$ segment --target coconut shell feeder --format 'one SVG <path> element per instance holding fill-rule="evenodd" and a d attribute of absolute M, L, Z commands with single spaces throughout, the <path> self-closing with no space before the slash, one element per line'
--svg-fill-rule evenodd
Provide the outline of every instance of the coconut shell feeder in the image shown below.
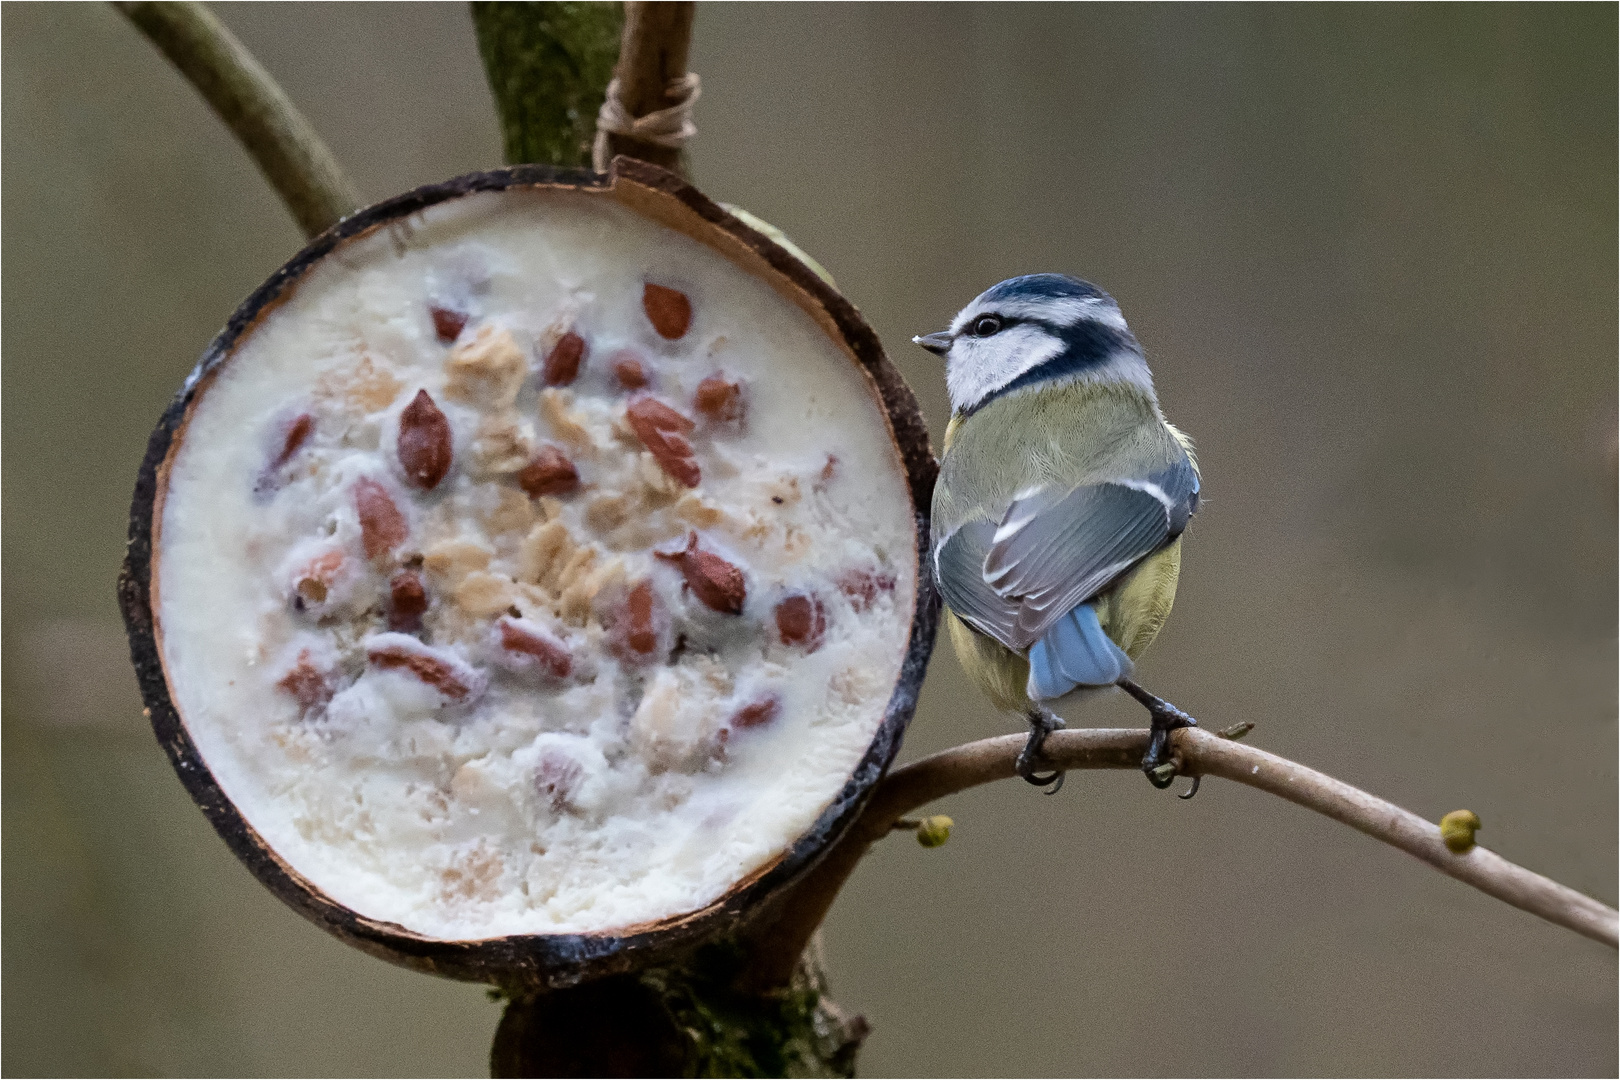
<path fill-rule="evenodd" d="M 336 937 L 391 963 L 458 979 L 545 990 L 666 963 L 735 932 L 799 880 L 844 833 L 899 750 L 933 644 L 938 602 L 923 564 L 934 463 L 917 404 L 855 307 L 799 259 L 668 171 L 621 156 L 606 175 L 527 165 L 478 173 L 412 191 L 354 213 L 316 238 L 243 302 L 208 348 L 153 432 L 135 491 L 120 597 L 143 695 L 156 733 L 188 791 L 235 854 L 280 899 Z M 599 245 L 588 272 L 553 258 L 544 304 L 520 287 L 535 264 L 468 241 L 561 216 L 546 256 Z M 376 317 L 339 359 L 324 300 L 374 273 L 421 285 L 408 305 L 375 286 Z M 818 744 L 805 683 L 826 690 L 841 636 L 853 633 L 882 664 L 845 667 L 837 741 Z M 613 830 L 618 854 L 595 859 L 570 914 L 505 898 L 578 875 L 567 859 Z M 793 340 L 811 340 L 847 372 L 846 398 L 820 403 L 792 373 Z M 776 770 L 837 761 L 836 775 L 804 774 L 798 814 L 758 825 Z M 716 323 L 727 281 L 755 283 L 724 302 L 788 341 L 738 353 L 749 327 Z M 573 586 L 548 543 L 570 529 L 575 559 Z M 749 470 L 777 440 L 792 448 L 764 479 Z M 668 255 L 655 269 L 614 262 L 651 244 Z M 648 809 L 637 784 L 701 811 Z M 667 865 L 688 884 L 661 892 L 642 880 Z M 826 421 L 809 435 L 780 421 L 795 408 Z M 406 816 L 419 788 L 450 809 Z M 659 829 L 680 834 L 686 855 L 664 853 Z M 545 830 L 526 850 L 513 839 L 539 821 Z M 253 609 L 233 624 L 233 600 Z M 472 521 L 478 536 L 446 535 Z M 872 548 L 886 527 L 898 540 Z"/>

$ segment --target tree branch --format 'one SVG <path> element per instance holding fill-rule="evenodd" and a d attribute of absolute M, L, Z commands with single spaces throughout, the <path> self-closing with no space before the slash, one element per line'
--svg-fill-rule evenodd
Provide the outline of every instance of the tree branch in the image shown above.
<path fill-rule="evenodd" d="M 1266 791 L 1341 822 L 1404 851 L 1495 898 L 1614 948 L 1620 940 L 1620 912 L 1476 845 L 1460 855 L 1447 848 L 1438 825 L 1332 777 L 1267 752 L 1194 728 L 1174 732 L 1171 746 L 1182 775 L 1220 777 Z M 760 987 L 782 981 L 859 861 L 872 844 L 888 835 L 897 820 L 927 803 L 975 786 L 1016 776 L 1015 761 L 1026 740 L 1022 734 L 980 740 L 938 753 L 898 769 L 885 778 L 852 828 L 805 879 L 747 933 L 760 952 L 756 970 L 750 974 Z M 1044 755 L 1057 769 L 1138 769 L 1149 738 L 1145 729 L 1077 729 L 1054 732 L 1044 745 Z"/>
<path fill-rule="evenodd" d="M 630 116 L 639 117 L 676 105 L 680 99 L 668 94 L 670 83 L 685 75 L 695 8 L 692 0 L 665 0 L 661 2 L 629 0 L 625 4 L 625 22 L 617 65 L 613 73 L 619 84 L 619 96 Z M 686 175 L 682 149 L 656 145 L 621 133 L 608 135 L 608 161 L 616 154 L 625 154 Z"/>
<path fill-rule="evenodd" d="M 229 127 L 285 203 L 307 237 L 318 234 L 360 205 L 357 193 L 318 134 L 249 51 L 201 3 L 183 2 L 119 2 L 113 4 L 162 51 Z"/>
<path fill-rule="evenodd" d="M 597 116 L 618 54 L 624 15 L 619 3 L 579 2 L 528 3 L 511 0 L 481 0 L 470 5 L 479 48 L 502 127 L 506 161 L 511 164 L 542 163 L 568 167 L 589 167 Z"/>

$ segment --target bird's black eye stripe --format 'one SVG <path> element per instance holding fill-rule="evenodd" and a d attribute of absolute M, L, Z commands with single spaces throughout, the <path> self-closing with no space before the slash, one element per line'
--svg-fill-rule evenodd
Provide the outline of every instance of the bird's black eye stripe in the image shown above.
<path fill-rule="evenodd" d="M 958 334 L 982 338 L 991 336 L 1015 326 L 1027 323 L 1035 323 L 1039 325 L 1047 325 L 1036 320 L 993 313 L 985 313 L 977 317 Z"/>

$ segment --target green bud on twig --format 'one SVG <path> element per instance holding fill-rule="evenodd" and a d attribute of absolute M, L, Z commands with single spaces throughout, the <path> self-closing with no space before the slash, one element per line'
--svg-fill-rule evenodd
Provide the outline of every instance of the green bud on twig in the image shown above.
<path fill-rule="evenodd" d="M 935 815 L 922 819 L 918 824 L 916 837 L 919 844 L 926 848 L 933 848 L 943 845 L 949 839 L 954 822 L 948 815 Z"/>
<path fill-rule="evenodd" d="M 1442 838 L 1449 850 L 1457 854 L 1467 853 L 1475 844 L 1474 835 L 1482 826 L 1480 818 L 1472 811 L 1464 809 L 1451 812 L 1443 816 L 1439 823 Z"/>
<path fill-rule="evenodd" d="M 954 823 L 950 817 L 943 815 L 935 815 L 921 819 L 898 819 L 891 826 L 891 830 L 915 831 L 918 842 L 924 847 L 931 848 L 943 845 L 948 839 Z"/>

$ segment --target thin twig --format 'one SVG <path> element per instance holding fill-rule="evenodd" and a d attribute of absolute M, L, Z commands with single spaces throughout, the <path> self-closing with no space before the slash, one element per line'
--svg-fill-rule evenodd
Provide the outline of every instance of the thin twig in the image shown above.
<path fill-rule="evenodd" d="M 1436 824 L 1343 782 L 1283 758 L 1200 729 L 1183 729 L 1172 734 L 1172 751 L 1183 775 L 1219 777 L 1252 786 L 1321 813 L 1408 853 L 1491 896 L 1614 948 L 1620 940 L 1620 912 L 1477 845 L 1461 855 L 1448 850 Z M 844 839 L 749 932 L 761 953 L 751 978 L 764 986 L 786 976 L 809 934 L 820 924 L 842 886 L 870 846 L 888 834 L 897 820 L 927 803 L 975 786 L 1016 776 L 1016 759 L 1026 740 L 1024 735 L 1007 735 L 962 745 L 899 768 L 886 777 Z M 1043 746 L 1043 757 L 1057 769 L 1138 769 L 1147 746 L 1148 732 L 1142 729 L 1071 729 L 1054 732 Z"/>
<path fill-rule="evenodd" d="M 358 195 L 323 141 L 252 54 L 201 3 L 185 2 L 118 2 L 113 4 L 157 46 L 227 124 L 287 206 L 307 237 L 318 234 L 360 205 Z"/>
<path fill-rule="evenodd" d="M 1568 887 L 1518 865 L 1477 844 L 1459 855 L 1445 845 L 1438 825 L 1342 781 L 1257 748 L 1235 744 L 1202 731 L 1188 730 L 1173 738 L 1173 747 L 1186 758 L 1185 772 L 1233 780 L 1279 796 L 1341 822 L 1404 851 L 1495 898 L 1612 947 L 1620 946 L 1620 912 Z"/>
<path fill-rule="evenodd" d="M 685 74 L 696 3 L 685 0 L 650 1 L 630 0 L 624 4 L 625 18 L 621 46 L 614 77 L 619 81 L 620 97 L 631 117 L 640 117 L 676 104 L 666 91 L 670 83 Z M 685 174 L 681 150 L 652 144 L 625 135 L 609 134 L 608 157 L 624 154 Z"/>

